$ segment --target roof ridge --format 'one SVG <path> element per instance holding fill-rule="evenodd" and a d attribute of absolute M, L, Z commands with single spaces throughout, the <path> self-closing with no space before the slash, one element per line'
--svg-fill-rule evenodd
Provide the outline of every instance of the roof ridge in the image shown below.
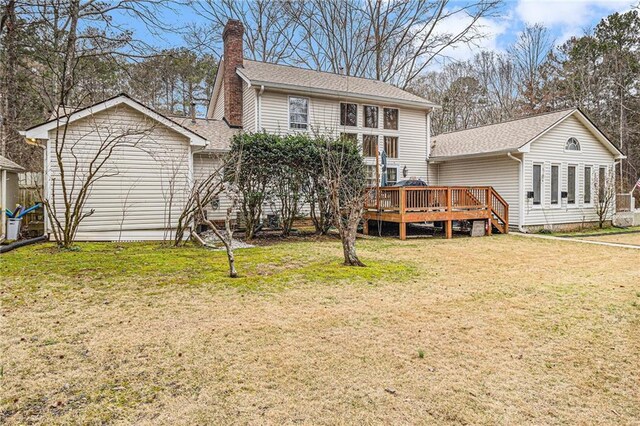
<path fill-rule="evenodd" d="M 519 121 L 542 116 L 547 115 L 563 112 L 570 112 L 579 111 L 579 108 L 575 107 L 567 108 L 544 112 L 543 113 L 531 114 L 523 117 L 513 118 L 495 123 L 485 124 L 465 129 L 456 130 L 442 133 L 433 136 L 432 138 L 437 138 L 438 136 L 447 135 L 455 133 L 459 133 L 492 126 L 500 125 L 516 121 Z"/>
<path fill-rule="evenodd" d="M 300 70 L 318 73 L 323 74 L 328 74 L 343 77 L 363 80 L 375 82 L 384 84 L 392 86 L 409 93 L 414 94 L 405 90 L 391 83 L 372 78 L 355 76 L 343 74 L 337 72 L 329 71 L 325 71 L 315 70 L 310 68 L 306 68 L 288 64 L 281 64 L 272 62 L 260 61 L 245 58 L 244 61 L 252 62 L 262 64 L 274 65 L 275 66 L 292 68 Z"/>

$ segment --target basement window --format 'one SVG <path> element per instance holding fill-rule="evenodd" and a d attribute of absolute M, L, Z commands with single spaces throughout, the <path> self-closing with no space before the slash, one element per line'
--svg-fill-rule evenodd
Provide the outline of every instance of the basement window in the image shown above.
<path fill-rule="evenodd" d="M 299 129 L 306 130 L 308 127 L 308 98 L 297 97 L 289 96 L 289 125 L 290 129 Z"/>

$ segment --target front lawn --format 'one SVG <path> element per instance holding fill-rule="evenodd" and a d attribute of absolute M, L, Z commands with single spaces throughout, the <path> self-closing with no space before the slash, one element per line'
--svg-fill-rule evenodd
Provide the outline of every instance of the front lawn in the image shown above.
<path fill-rule="evenodd" d="M 82 244 L 78 252 L 59 252 L 50 245 L 28 246 L 0 257 L 2 331 L 0 341 L 0 422 L 53 424 L 86 423 L 183 424 L 231 423 L 378 424 L 418 423 L 505 424 L 632 424 L 640 417 L 640 271 L 635 250 L 507 235 L 481 238 L 411 240 L 371 239 L 357 242 L 367 269 L 340 266 L 340 244 L 331 240 L 286 243 L 237 251 L 240 279 L 225 278 L 225 254 L 197 248 L 169 249 L 153 244 Z"/>

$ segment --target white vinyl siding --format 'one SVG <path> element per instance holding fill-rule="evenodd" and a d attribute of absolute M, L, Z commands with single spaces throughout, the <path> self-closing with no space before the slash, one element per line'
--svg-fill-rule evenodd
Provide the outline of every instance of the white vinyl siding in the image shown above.
<path fill-rule="evenodd" d="M 614 167 L 614 158 L 612 154 L 575 116 L 571 116 L 535 141 L 530 146 L 530 151 L 524 154 L 525 168 L 525 191 L 532 191 L 532 164 L 537 163 L 542 164 L 542 175 L 543 197 L 541 206 L 534 206 L 531 199 L 526 201 L 525 208 L 525 225 L 533 226 L 589 222 L 597 221 L 597 216 L 593 205 L 585 205 L 584 200 L 585 187 L 584 178 L 585 167 L 591 167 L 592 175 L 601 166 Z M 560 198 L 557 206 L 551 205 L 551 165 L 559 165 L 559 192 L 568 192 L 568 166 L 576 166 L 576 201 L 575 205 L 569 205 L 567 198 Z M 567 140 L 573 136 L 580 142 L 580 151 L 569 151 L 565 149 Z M 595 195 L 592 193 L 592 202 Z"/>
<path fill-rule="evenodd" d="M 218 120 L 222 120 L 224 116 L 224 108 L 225 110 L 224 101 L 224 79 L 222 78 L 220 82 L 220 89 L 218 92 L 218 96 L 215 102 L 213 112 L 210 118 Z"/>
<path fill-rule="evenodd" d="M 201 182 L 213 173 L 217 172 L 220 166 L 221 162 L 219 154 L 209 153 L 196 153 L 193 160 L 194 172 L 194 179 L 196 182 Z M 224 220 L 226 216 L 226 210 L 232 202 L 227 198 L 229 197 L 221 196 L 219 201 L 218 208 L 214 210 L 211 204 L 204 206 L 208 219 L 217 221 Z"/>
<path fill-rule="evenodd" d="M 67 187 L 72 185 L 73 158 L 70 151 L 71 144 L 77 143 L 74 150 L 81 164 L 76 182 L 76 194 L 89 161 L 94 157 L 101 142 L 107 133 L 122 134 L 122 130 L 145 129 L 149 131 L 142 137 L 138 136 L 128 138 L 134 146 L 119 146 L 102 169 L 101 178 L 94 183 L 85 205 L 85 212 L 95 209 L 95 213 L 82 221 L 77 236 L 77 240 L 127 240 L 160 239 L 170 236 L 182 208 L 189 187 L 190 169 L 190 146 L 187 138 L 125 105 L 119 105 L 72 123 L 68 129 L 63 158 Z M 59 169 L 55 157 L 55 130 L 49 133 L 48 183 L 47 191 L 54 190 L 59 217 L 63 217 L 63 201 Z M 53 181 L 56 188 L 50 188 Z"/>
<path fill-rule="evenodd" d="M 383 117 L 382 110 L 385 105 L 368 102 L 364 104 L 355 101 L 331 99 L 315 97 L 309 97 L 309 129 L 305 131 L 312 135 L 318 134 L 338 137 L 341 133 L 358 133 L 358 143 L 362 144 L 362 134 L 368 134 L 379 135 L 380 142 L 384 136 L 398 136 L 398 158 L 388 158 L 389 167 L 398 167 L 399 179 L 403 179 L 402 173 L 405 166 L 407 169 L 407 178 L 418 178 L 426 180 L 427 170 L 426 160 L 427 152 L 426 145 L 427 141 L 426 132 L 426 110 L 399 108 L 398 118 L 399 122 L 398 130 L 383 130 Z M 260 123 L 266 132 L 278 134 L 286 134 L 294 132 L 306 132 L 300 129 L 289 129 L 288 104 L 288 97 L 297 95 L 267 90 L 262 94 Z M 340 126 L 340 102 L 354 102 L 358 104 L 357 121 L 357 126 Z M 363 105 L 377 105 L 379 109 L 379 128 L 367 128 L 363 126 L 364 114 Z M 366 161 L 370 164 L 376 162 L 373 158 Z"/>
<path fill-rule="evenodd" d="M 243 131 L 248 133 L 256 131 L 256 91 L 252 88 L 248 87 L 247 83 L 243 81 L 243 104 L 242 125 Z"/>
<path fill-rule="evenodd" d="M 455 186 L 492 186 L 505 200 L 509 205 L 509 219 L 510 227 L 517 226 L 519 213 L 519 187 L 518 180 L 520 163 L 505 156 L 499 157 L 494 157 L 454 160 L 438 164 L 438 176 L 437 183 L 430 181 L 430 185 Z"/>

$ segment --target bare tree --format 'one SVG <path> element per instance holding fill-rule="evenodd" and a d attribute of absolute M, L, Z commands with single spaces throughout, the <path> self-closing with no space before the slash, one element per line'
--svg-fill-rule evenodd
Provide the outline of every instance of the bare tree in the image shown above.
<path fill-rule="evenodd" d="M 323 180 L 328 192 L 334 225 L 339 233 L 343 248 L 344 264 L 348 266 L 365 266 L 358 257 L 356 251 L 356 242 L 357 230 L 363 215 L 364 205 L 366 194 L 366 177 L 364 164 L 358 146 L 354 143 L 347 140 L 332 141 L 327 139 L 325 148 L 322 152 Z"/>
<path fill-rule="evenodd" d="M 201 223 L 209 227 L 216 236 L 224 245 L 229 265 L 229 276 L 233 278 L 237 277 L 233 244 L 234 217 L 240 198 L 238 182 L 242 165 L 242 151 L 234 153 L 230 153 L 221 158 L 216 167 L 200 182 L 195 182 L 190 195 L 183 209 L 174 241 L 175 245 L 180 245 L 184 243 L 184 233 L 187 227 Z M 216 223 L 207 217 L 204 206 L 221 197 L 227 198 L 228 202 L 225 213 L 224 227 L 222 232 Z M 191 238 L 203 245 L 207 245 L 192 227 Z"/>
<path fill-rule="evenodd" d="M 236 19 L 241 21 L 245 28 L 245 51 L 251 59 L 264 62 L 287 63 L 294 57 L 297 46 L 295 41 L 298 24 L 289 18 L 287 11 L 290 2 L 279 0 L 255 0 L 248 2 L 241 2 L 233 0 L 203 0 L 192 3 L 197 14 L 208 20 L 208 25 L 204 28 L 197 28 L 190 32 L 190 40 L 191 44 L 208 48 L 219 57 L 222 46 L 214 40 L 220 40 L 220 35 L 228 19 Z"/>
<path fill-rule="evenodd" d="M 153 151 L 148 136 L 157 125 L 153 120 L 143 121 L 137 125 L 121 122 L 117 107 L 110 111 L 106 111 L 98 116 L 92 115 L 85 117 L 83 126 L 72 127 L 68 125 L 69 115 L 58 117 L 54 138 L 50 141 L 53 157 L 51 159 L 50 194 L 43 194 L 44 205 L 47 213 L 54 237 L 59 247 L 68 248 L 73 245 L 79 227 L 84 220 L 95 213 L 95 208 L 86 209 L 85 207 L 94 186 L 100 180 L 118 175 L 119 171 L 115 161 L 111 161 L 112 157 L 126 148 Z"/>
<path fill-rule="evenodd" d="M 593 191 L 595 195 L 595 209 L 598 220 L 599 228 L 603 228 L 604 224 L 610 216 L 614 212 L 615 208 L 614 204 L 616 195 L 615 172 L 613 169 L 599 169 L 598 175 L 594 178 Z"/>
<path fill-rule="evenodd" d="M 548 29 L 539 23 L 531 26 L 526 26 L 519 36 L 515 44 L 510 48 L 509 52 L 512 57 L 517 69 L 521 90 L 524 100 L 525 113 L 538 112 L 540 108 L 544 103 L 542 87 L 543 83 L 542 66 L 552 51 L 554 42 Z"/>

